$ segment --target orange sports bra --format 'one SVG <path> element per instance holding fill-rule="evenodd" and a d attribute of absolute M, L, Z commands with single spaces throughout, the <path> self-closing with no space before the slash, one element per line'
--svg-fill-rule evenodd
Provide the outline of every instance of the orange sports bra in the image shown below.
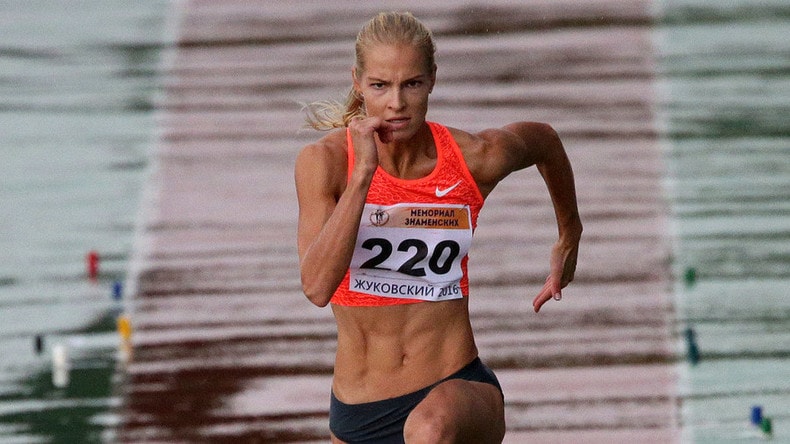
<path fill-rule="evenodd" d="M 422 178 L 411 180 L 400 179 L 392 176 L 379 167 L 375 173 L 368 193 L 350 267 L 331 299 L 330 303 L 346 306 L 382 306 L 457 299 L 468 296 L 467 262 L 473 234 L 484 200 L 464 160 L 460 149 L 447 128 L 437 123 L 427 122 L 434 138 L 437 152 L 436 166 L 430 174 Z M 348 132 L 348 169 L 350 177 L 354 162 L 352 141 Z"/>

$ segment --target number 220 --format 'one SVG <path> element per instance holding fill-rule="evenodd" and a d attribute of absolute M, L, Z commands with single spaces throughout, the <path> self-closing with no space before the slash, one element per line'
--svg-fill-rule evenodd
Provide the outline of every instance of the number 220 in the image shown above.
<path fill-rule="evenodd" d="M 421 277 L 426 275 L 425 268 L 416 266 L 431 254 L 427 265 L 431 271 L 438 275 L 446 274 L 451 270 L 453 263 L 460 253 L 460 246 L 456 241 L 446 240 L 439 242 L 431 253 L 427 244 L 420 239 L 406 239 L 399 243 L 397 250 L 404 253 L 414 249 L 412 256 L 403 263 L 396 271 L 410 276 Z M 359 268 L 368 269 L 390 270 L 389 268 L 378 267 L 392 255 L 393 245 L 389 240 L 382 238 L 371 238 L 364 241 L 361 247 L 371 251 L 378 247 L 379 251 L 376 255 L 362 264 Z"/>

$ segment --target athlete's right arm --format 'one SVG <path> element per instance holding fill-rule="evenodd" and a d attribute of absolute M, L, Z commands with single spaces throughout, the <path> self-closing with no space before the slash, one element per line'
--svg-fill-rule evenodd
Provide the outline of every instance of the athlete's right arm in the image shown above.
<path fill-rule="evenodd" d="M 372 133 L 367 134 L 373 151 L 373 160 L 367 155 L 369 162 L 356 161 L 350 179 L 347 179 L 347 156 L 343 137 L 328 136 L 317 143 L 306 146 L 297 157 L 295 168 L 295 179 L 299 210 L 297 239 L 302 288 L 305 295 L 312 303 L 320 307 L 326 306 L 345 275 L 351 261 L 361 218 L 367 194 L 377 163 Z M 366 157 L 356 145 L 356 160 Z"/>

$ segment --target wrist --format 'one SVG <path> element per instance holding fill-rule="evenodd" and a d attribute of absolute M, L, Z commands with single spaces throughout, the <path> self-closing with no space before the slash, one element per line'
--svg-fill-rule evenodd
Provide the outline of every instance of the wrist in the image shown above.
<path fill-rule="evenodd" d="M 375 168 L 371 169 L 365 167 L 355 166 L 347 185 L 346 189 L 361 189 L 366 192 L 369 188 L 372 182 L 373 176 L 375 172 Z"/>
<path fill-rule="evenodd" d="M 571 242 L 578 243 L 581 237 L 583 231 L 583 227 L 580 219 L 577 214 L 576 217 L 559 225 L 559 237 L 562 242 Z"/>

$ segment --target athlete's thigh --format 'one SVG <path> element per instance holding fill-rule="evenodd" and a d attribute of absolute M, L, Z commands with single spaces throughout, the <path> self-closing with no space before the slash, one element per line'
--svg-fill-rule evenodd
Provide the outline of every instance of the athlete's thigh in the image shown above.
<path fill-rule="evenodd" d="M 447 442 L 494 443 L 501 443 L 505 431 L 504 404 L 501 393 L 495 386 L 485 383 L 454 379 L 438 384 L 428 395 L 411 413 L 406 422 L 404 433 L 405 437 L 422 438 L 430 434 L 434 436 L 451 437 Z M 416 438 L 415 442 L 421 442 Z"/>

